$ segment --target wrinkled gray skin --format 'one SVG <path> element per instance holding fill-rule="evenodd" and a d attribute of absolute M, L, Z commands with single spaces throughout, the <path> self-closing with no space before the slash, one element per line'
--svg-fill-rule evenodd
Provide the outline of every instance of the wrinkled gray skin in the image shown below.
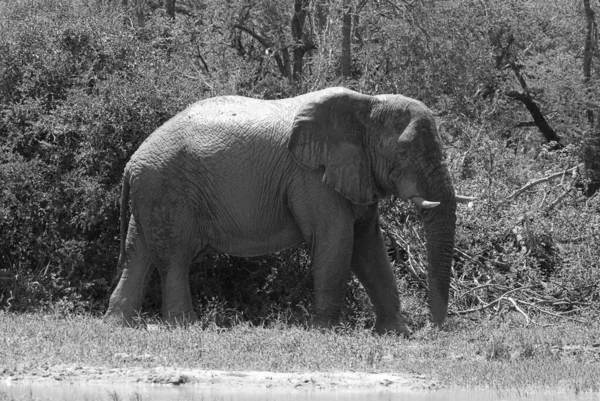
<path fill-rule="evenodd" d="M 446 319 L 455 229 L 455 195 L 449 174 L 443 162 L 441 141 L 431 112 L 420 102 L 398 95 L 367 96 L 344 88 L 332 88 L 288 99 L 269 101 L 240 97 L 217 97 L 198 102 L 177 115 L 153 133 L 133 155 L 125 170 L 122 204 L 120 280 L 110 299 L 106 320 L 130 324 L 140 309 L 151 271 L 158 267 L 162 285 L 162 312 L 165 320 L 172 323 L 188 323 L 196 320 L 188 281 L 189 265 L 210 251 L 248 257 L 277 252 L 306 242 L 311 245 L 316 306 L 313 325 L 329 329 L 339 321 L 350 271 L 357 276 L 369 295 L 376 312 L 376 332 L 383 333 L 391 330 L 409 336 L 410 330 L 401 316 L 399 297 L 378 220 L 378 199 L 392 194 L 406 201 L 420 197 L 441 204 L 431 210 L 417 206 L 425 227 L 428 259 L 429 303 L 433 322 L 440 326 Z M 132 213 L 127 229 L 126 212 L 130 197 Z"/>

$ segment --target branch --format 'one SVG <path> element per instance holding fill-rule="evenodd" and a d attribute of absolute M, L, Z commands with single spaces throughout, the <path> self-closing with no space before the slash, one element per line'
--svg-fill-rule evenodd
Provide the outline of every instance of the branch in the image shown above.
<path fill-rule="evenodd" d="M 523 90 L 523 93 L 515 91 L 510 91 L 505 93 L 507 97 L 521 101 L 526 107 L 530 113 L 536 125 L 548 143 L 554 141 L 558 143 L 562 149 L 563 146 L 560 142 L 560 138 L 548 123 L 545 118 L 539 107 L 531 97 L 527 84 L 521 72 L 522 66 L 516 64 L 516 54 L 508 62 L 510 67 L 513 71 Z M 512 42 L 507 45 L 507 51 L 510 46 Z"/>
<path fill-rule="evenodd" d="M 525 317 L 527 323 L 525 324 L 528 325 L 531 321 L 531 320 L 527 314 L 519 307 L 517 301 L 514 300 L 516 299 L 510 298 L 506 298 L 513 306 L 515 309 Z"/>
<path fill-rule="evenodd" d="M 575 166 L 575 170 L 573 173 L 573 178 L 576 178 L 575 179 L 567 189 L 565 189 L 564 193 L 556 198 L 549 206 L 545 208 L 544 213 L 548 213 L 549 211 L 553 209 L 570 193 L 573 188 L 576 181 L 577 173 L 577 169 Z"/>
<path fill-rule="evenodd" d="M 479 307 L 471 309 L 459 311 L 449 311 L 448 314 L 450 316 L 456 316 L 465 315 L 471 313 L 482 311 L 491 307 L 497 304 L 501 301 L 501 297 L 487 304 L 485 304 Z"/>
<path fill-rule="evenodd" d="M 413 265 L 412 259 L 409 257 L 407 265 L 409 269 L 408 269 L 411 274 L 416 281 L 421 285 L 421 287 L 428 291 L 429 291 L 429 288 L 426 282 L 423 281 L 419 276 L 414 266 Z"/>
<path fill-rule="evenodd" d="M 536 126 L 535 122 L 530 121 L 528 122 L 520 122 L 514 125 L 513 128 L 531 127 L 536 127 Z"/>
<path fill-rule="evenodd" d="M 248 34 L 262 45 L 267 50 L 274 46 L 269 41 L 262 37 L 252 30 L 242 25 L 238 24 L 234 24 L 232 28 L 238 29 Z M 285 62 L 279 53 L 275 52 L 273 56 L 275 59 L 281 74 L 285 77 L 289 76 L 288 69 L 289 61 Z M 282 51 L 287 52 L 285 47 Z"/>
<path fill-rule="evenodd" d="M 561 140 L 557 133 L 552 128 L 548 123 L 538 105 L 534 101 L 529 94 L 515 91 L 510 91 L 505 93 L 506 96 L 513 99 L 521 101 L 526 106 L 539 130 L 547 142 L 556 142 L 562 148 L 563 146 L 560 142 Z"/>
<path fill-rule="evenodd" d="M 272 47 L 273 45 L 271 44 L 265 39 L 256 33 L 252 30 L 242 25 L 238 24 L 234 24 L 233 27 L 234 28 L 238 29 L 250 35 L 267 49 Z"/>
<path fill-rule="evenodd" d="M 462 315 L 480 311 L 487 309 L 497 304 L 503 300 L 511 300 L 513 299 L 506 296 L 510 294 L 522 290 L 529 289 L 535 287 L 532 285 L 528 285 L 530 286 L 525 286 L 509 290 L 505 292 L 496 299 L 488 303 L 476 308 L 460 311 L 455 311 L 447 313 L 450 315 Z M 514 305 L 514 300 L 510 303 Z"/>
<path fill-rule="evenodd" d="M 548 181 L 552 179 L 557 177 L 564 176 L 568 173 L 574 173 L 577 169 L 577 167 L 573 167 L 561 172 L 554 173 L 550 175 L 537 180 L 531 182 L 527 184 L 507 197 L 506 200 L 513 200 L 521 194 L 531 188 L 537 185 Z"/>
<path fill-rule="evenodd" d="M 200 49 L 200 45 L 199 47 L 198 43 L 195 43 L 196 47 L 197 55 L 198 58 L 201 62 L 207 74 L 210 76 L 210 70 L 207 64 L 202 55 Z"/>

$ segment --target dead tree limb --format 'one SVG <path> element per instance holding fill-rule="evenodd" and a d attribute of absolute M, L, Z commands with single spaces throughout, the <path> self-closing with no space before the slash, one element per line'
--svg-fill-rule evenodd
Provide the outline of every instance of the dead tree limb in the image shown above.
<path fill-rule="evenodd" d="M 517 60 L 517 55 L 513 48 L 514 38 L 512 34 L 508 34 L 506 47 L 501 45 L 500 40 L 503 32 L 500 32 L 492 44 L 497 50 L 496 63 L 496 67 L 500 69 L 504 66 L 510 67 L 514 73 L 517 80 L 522 89 L 522 92 L 514 91 L 508 91 L 504 94 L 509 98 L 520 101 L 524 104 L 531 115 L 535 124 L 547 142 L 556 142 L 558 148 L 563 148 L 560 138 L 547 121 L 539 107 L 532 97 L 526 81 L 521 71 L 523 67 Z"/>
<path fill-rule="evenodd" d="M 506 200 L 512 200 L 514 199 L 524 192 L 537 185 L 548 181 L 555 178 L 567 175 L 569 173 L 574 173 L 577 169 L 577 167 L 573 167 L 561 172 L 554 173 L 548 176 L 530 182 L 507 197 Z"/>
<path fill-rule="evenodd" d="M 280 55 L 278 51 L 273 52 L 273 57 L 275 58 L 278 68 L 284 77 L 290 77 L 291 73 L 289 58 L 289 54 L 287 53 L 287 49 L 283 49 L 284 58 Z M 260 43 L 265 49 L 265 51 L 276 50 L 272 48 L 275 46 L 269 41 L 258 34 L 254 31 L 240 24 L 234 24 L 232 27 L 246 33 Z"/>
<path fill-rule="evenodd" d="M 523 93 L 515 91 L 510 91 L 505 93 L 509 98 L 521 101 L 526 107 L 530 113 L 533 119 L 535 124 L 547 142 L 556 142 L 561 149 L 563 147 L 561 140 L 558 135 L 548 123 L 539 107 L 528 93 Z"/>

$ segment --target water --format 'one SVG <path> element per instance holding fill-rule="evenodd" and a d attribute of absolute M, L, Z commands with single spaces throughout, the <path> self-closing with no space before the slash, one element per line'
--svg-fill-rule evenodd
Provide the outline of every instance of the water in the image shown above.
<path fill-rule="evenodd" d="M 540 401 L 600 401 L 600 393 L 590 393 L 577 395 L 563 391 L 520 392 L 515 390 L 505 391 L 462 389 L 455 389 L 388 391 L 381 389 L 338 390 L 296 389 L 227 388 L 210 386 L 186 385 L 119 384 L 102 383 L 34 382 L 0 381 L 0 400 L 39 401 L 192 401 L 226 401 L 233 400 L 256 401 L 323 401 L 327 400 L 344 401 L 384 401 L 391 400 L 414 401 L 443 401 L 450 400 L 473 401 L 508 401 L 517 400 Z"/>

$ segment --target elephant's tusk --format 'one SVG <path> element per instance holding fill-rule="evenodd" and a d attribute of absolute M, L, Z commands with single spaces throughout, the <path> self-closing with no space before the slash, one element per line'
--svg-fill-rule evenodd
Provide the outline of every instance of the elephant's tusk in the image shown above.
<path fill-rule="evenodd" d="M 414 196 L 410 199 L 419 207 L 425 209 L 431 209 L 436 207 L 440 205 L 440 202 L 434 202 L 428 201 L 419 196 Z"/>
<path fill-rule="evenodd" d="M 459 195 L 455 195 L 456 202 L 459 203 L 465 203 L 467 204 L 476 200 L 478 199 L 476 197 L 472 197 Z"/>

